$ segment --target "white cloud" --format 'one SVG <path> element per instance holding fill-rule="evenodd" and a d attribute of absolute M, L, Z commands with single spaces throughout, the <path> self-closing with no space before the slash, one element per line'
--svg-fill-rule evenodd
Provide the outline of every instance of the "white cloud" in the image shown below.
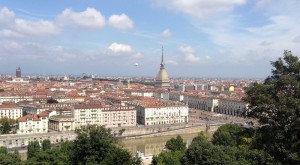
<path fill-rule="evenodd" d="M 108 48 L 108 50 L 109 50 L 115 53 L 129 53 L 133 50 L 132 49 L 130 45 L 122 44 L 120 44 L 115 42 L 111 44 Z"/>
<path fill-rule="evenodd" d="M 173 60 L 168 60 L 164 62 L 167 64 L 177 65 L 179 63 L 177 61 Z"/>
<path fill-rule="evenodd" d="M 291 41 L 298 43 L 300 43 L 300 36 L 298 36 L 296 37 Z"/>
<path fill-rule="evenodd" d="M 170 29 L 165 29 L 160 35 L 161 37 L 166 38 L 170 37 L 172 34 Z"/>
<path fill-rule="evenodd" d="M 16 32 L 9 29 L 4 29 L 0 31 L 0 36 L 5 37 L 22 37 L 22 35 Z"/>
<path fill-rule="evenodd" d="M 142 58 L 144 56 L 139 52 L 136 53 L 132 55 L 133 59 L 134 59 L 138 60 Z"/>
<path fill-rule="evenodd" d="M 0 24 L 5 24 L 13 22 L 15 16 L 14 12 L 9 10 L 8 8 L 4 7 L 2 8 L 0 8 Z"/>
<path fill-rule="evenodd" d="M 17 42 L 13 41 L 7 41 L 3 43 L 1 44 L 3 44 L 3 48 L 9 51 L 15 50 L 13 51 L 19 50 L 23 48 L 23 46 Z"/>
<path fill-rule="evenodd" d="M 123 14 L 119 15 L 113 15 L 109 17 L 109 24 L 114 27 L 120 29 L 128 29 L 133 28 L 133 22 L 126 14 Z"/>
<path fill-rule="evenodd" d="M 187 53 L 186 55 L 185 53 L 185 60 L 189 62 L 196 62 L 200 61 L 200 57 L 198 57 L 191 53 Z"/>
<path fill-rule="evenodd" d="M 158 4 L 167 8 L 171 10 L 191 16 L 201 20 L 211 18 L 209 17 L 217 14 L 221 14 L 233 10 L 234 6 L 238 5 L 242 5 L 245 4 L 246 0 L 195 0 L 176 0 L 162 1 L 156 0 L 157 4 Z"/>
<path fill-rule="evenodd" d="M 190 46 L 181 46 L 179 47 L 179 51 L 181 51 L 183 53 L 194 53 L 195 52 L 193 48 Z"/>
<path fill-rule="evenodd" d="M 22 19 L 16 19 L 15 22 L 15 27 L 16 31 L 22 34 L 25 34 L 39 36 L 45 36 L 50 35 L 57 34 L 59 33 L 59 29 L 53 24 L 53 22 L 42 20 L 37 21 L 33 22 L 26 21 Z"/>
<path fill-rule="evenodd" d="M 67 26 L 78 26 L 88 28 L 102 28 L 105 24 L 105 18 L 100 12 L 93 8 L 87 8 L 85 11 L 81 12 L 75 12 L 70 9 L 65 9 L 59 16 L 58 14 L 57 20 L 60 25 Z"/>
<path fill-rule="evenodd" d="M 197 57 L 195 54 L 195 53 L 194 49 L 190 46 L 180 46 L 179 49 L 180 52 L 184 54 L 185 58 L 186 61 L 191 62 L 196 62 L 200 61 L 200 57 Z"/>

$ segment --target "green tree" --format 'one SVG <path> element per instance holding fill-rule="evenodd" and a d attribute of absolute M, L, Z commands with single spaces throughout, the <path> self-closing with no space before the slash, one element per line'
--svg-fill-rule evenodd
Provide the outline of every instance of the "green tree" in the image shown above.
<path fill-rule="evenodd" d="M 37 154 L 40 150 L 40 145 L 38 141 L 32 141 L 30 142 L 29 143 L 27 149 L 27 158 L 29 159 L 35 156 L 35 154 Z"/>
<path fill-rule="evenodd" d="M 201 164 L 205 165 L 218 164 L 238 164 L 235 159 L 233 152 L 228 152 L 228 149 L 230 149 L 229 147 L 225 148 L 221 146 L 215 146 L 204 137 L 202 136 L 198 136 L 193 139 L 193 140 L 191 144 L 187 150 L 181 161 L 182 163 L 183 164 L 188 165 Z"/>
<path fill-rule="evenodd" d="M 3 165 L 19 165 L 21 162 L 21 160 L 18 152 L 16 151 L 13 153 L 8 153 L 6 148 L 4 147 L 0 147 L 0 164 Z"/>
<path fill-rule="evenodd" d="M 175 138 L 172 138 L 166 142 L 166 148 L 172 151 L 185 151 L 186 149 L 186 143 L 185 143 L 180 135 L 178 135 L 175 140 Z"/>
<path fill-rule="evenodd" d="M 0 119 L 0 124 L 2 124 L 2 125 L 7 122 L 10 124 L 8 125 L 12 125 L 16 123 L 16 121 L 17 120 L 6 117 L 4 117 Z"/>
<path fill-rule="evenodd" d="M 51 143 L 49 139 L 46 139 L 42 141 L 42 150 L 45 151 L 51 149 Z"/>
<path fill-rule="evenodd" d="M 74 150 L 73 164 L 99 164 L 103 163 L 108 164 L 114 164 L 116 160 L 118 162 L 123 162 L 120 164 L 129 164 L 133 162 L 133 164 L 139 164 L 139 160 L 133 158 L 129 152 L 121 148 L 118 144 L 117 135 L 112 133 L 111 130 L 106 128 L 102 126 L 88 126 L 76 131 L 77 133 L 77 137 L 74 142 L 73 152 Z M 111 158 L 117 159 L 115 160 Z"/>
<path fill-rule="evenodd" d="M 6 147 L 1 146 L 0 149 L 0 154 L 7 154 L 8 152 Z"/>
<path fill-rule="evenodd" d="M 157 156 L 153 156 L 151 164 L 154 165 L 179 165 L 181 164 L 180 161 L 184 154 L 183 152 L 179 151 L 166 151 L 168 152 L 163 152 L 161 153 Z"/>
<path fill-rule="evenodd" d="M 4 92 L 5 90 L 4 89 L 0 89 L 0 92 Z"/>
<path fill-rule="evenodd" d="M 241 140 L 242 139 L 241 134 L 242 134 L 242 130 L 240 127 L 240 126 L 233 124 L 225 124 L 218 128 L 218 129 L 213 135 L 212 139 L 212 143 L 216 145 L 234 146 L 237 146 Z"/>
<path fill-rule="evenodd" d="M 11 129 L 10 125 L 8 121 L 7 121 L 3 124 L 2 133 L 3 134 L 8 134 L 11 130 Z"/>
<path fill-rule="evenodd" d="M 257 130 L 253 144 L 255 148 L 264 150 L 276 159 L 277 162 L 284 164 L 300 164 L 300 126 L 300 63 L 298 57 L 292 55 L 291 51 L 284 51 L 284 57 L 270 63 L 275 68 L 271 70 L 273 74 L 265 79 L 264 83 L 260 84 L 256 83 L 246 91 L 246 96 L 244 100 L 249 103 L 249 108 L 246 112 L 247 116 L 257 119 L 261 125 L 259 129 Z"/>
<path fill-rule="evenodd" d="M 37 164 L 35 165 L 41 164 L 45 165 L 49 164 L 50 165 L 60 165 L 71 164 L 67 155 L 66 155 L 60 151 L 59 147 L 54 147 L 54 148 L 43 151 L 40 151 L 36 152 L 34 156 L 28 159 L 23 163 L 25 164 L 32 165 Z"/>

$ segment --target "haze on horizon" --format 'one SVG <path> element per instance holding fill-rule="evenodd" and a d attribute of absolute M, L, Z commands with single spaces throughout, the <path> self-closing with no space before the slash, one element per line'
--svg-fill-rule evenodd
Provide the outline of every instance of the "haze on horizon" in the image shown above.
<path fill-rule="evenodd" d="M 299 56 L 300 52 L 300 29 L 299 14 L 300 1 L 296 0 L 285 1 L 281 0 L 213 0 L 171 0 L 167 1 L 151 0 L 96 1 L 92 0 L 81 1 L 77 0 L 71 1 L 47 1 L 29 0 L 25 1 L 5 0 L 0 2 L 0 74 L 14 74 L 16 67 L 21 66 L 23 74 L 70 74 L 79 75 L 83 73 L 107 76 L 150 76 L 155 77 L 159 68 L 161 53 L 161 46 L 164 46 L 164 52 L 166 68 L 170 77 L 265 77 L 270 74 L 271 68 L 270 62 L 282 57 L 284 50 L 291 50 L 293 54 Z"/>

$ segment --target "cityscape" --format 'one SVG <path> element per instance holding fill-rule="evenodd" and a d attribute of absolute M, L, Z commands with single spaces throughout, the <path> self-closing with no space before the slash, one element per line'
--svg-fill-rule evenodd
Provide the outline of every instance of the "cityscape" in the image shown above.
<path fill-rule="evenodd" d="M 300 24 L 295 20 L 300 16 L 297 10 L 300 5 L 299 1 L 267 0 L 256 1 L 242 0 L 229 1 L 189 0 L 178 0 L 162 1 L 154 0 L 132 1 L 126 0 L 121 2 L 109 1 L 40 2 L 33 0 L 26 2 L 18 2 L 13 0 L 0 2 L 0 164 L 14 165 L 45 164 L 57 164 L 76 165 L 91 164 L 114 165 L 124 164 L 129 165 L 216 164 L 300 164 L 300 158 L 300 117 L 299 101 L 300 63 L 299 59 L 300 47 Z"/>

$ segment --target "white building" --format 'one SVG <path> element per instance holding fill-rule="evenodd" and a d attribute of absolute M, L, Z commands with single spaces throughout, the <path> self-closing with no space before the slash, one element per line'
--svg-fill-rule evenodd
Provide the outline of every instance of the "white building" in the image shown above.
<path fill-rule="evenodd" d="M 45 112 L 43 112 L 39 114 L 29 114 L 25 116 L 18 118 L 18 123 L 19 127 L 17 131 L 17 134 L 24 134 L 41 133 L 47 133 L 48 131 L 48 114 Z"/>
<path fill-rule="evenodd" d="M 248 104 L 240 100 L 221 99 L 220 98 L 218 106 L 215 108 L 215 112 L 230 115 L 237 116 L 241 116 L 244 111 L 245 111 L 248 106 Z"/>
<path fill-rule="evenodd" d="M 219 103 L 219 100 L 216 98 L 207 97 L 193 96 L 189 96 L 184 98 L 186 99 L 185 101 L 187 102 L 189 107 L 191 108 L 203 110 L 207 111 L 214 112 L 215 107 L 217 107 Z"/>
<path fill-rule="evenodd" d="M 16 118 L 22 117 L 22 107 L 17 106 L 19 105 L 13 104 L 4 104 L 0 105 L 0 119 L 6 117 L 13 119 L 18 119 Z"/>
<path fill-rule="evenodd" d="M 72 112 L 74 119 L 75 128 L 79 128 L 83 126 L 90 125 L 104 125 L 108 127 L 133 126 L 137 125 L 136 124 L 136 111 L 135 107 L 131 106 L 119 106 L 115 107 L 113 106 L 107 107 L 103 105 L 99 104 L 94 105 L 92 104 L 85 104 L 83 105 L 76 105 L 72 111 Z"/>
<path fill-rule="evenodd" d="M 2 104 L 4 102 L 13 102 L 18 103 L 18 102 L 27 100 L 29 101 L 33 101 L 33 96 L 20 96 L 16 95 L 14 96 L 0 96 L 0 104 Z"/>
<path fill-rule="evenodd" d="M 188 121 L 188 106 L 179 102 L 167 101 L 155 100 L 157 99 L 153 100 L 149 100 L 142 102 L 141 101 L 139 105 L 137 105 L 137 120 L 139 124 L 148 125 L 168 124 L 179 123 L 187 123 Z"/>
<path fill-rule="evenodd" d="M 57 131 L 71 131 L 75 130 L 74 122 L 74 118 L 73 116 L 63 115 L 54 115 L 49 118 L 49 129 Z"/>

